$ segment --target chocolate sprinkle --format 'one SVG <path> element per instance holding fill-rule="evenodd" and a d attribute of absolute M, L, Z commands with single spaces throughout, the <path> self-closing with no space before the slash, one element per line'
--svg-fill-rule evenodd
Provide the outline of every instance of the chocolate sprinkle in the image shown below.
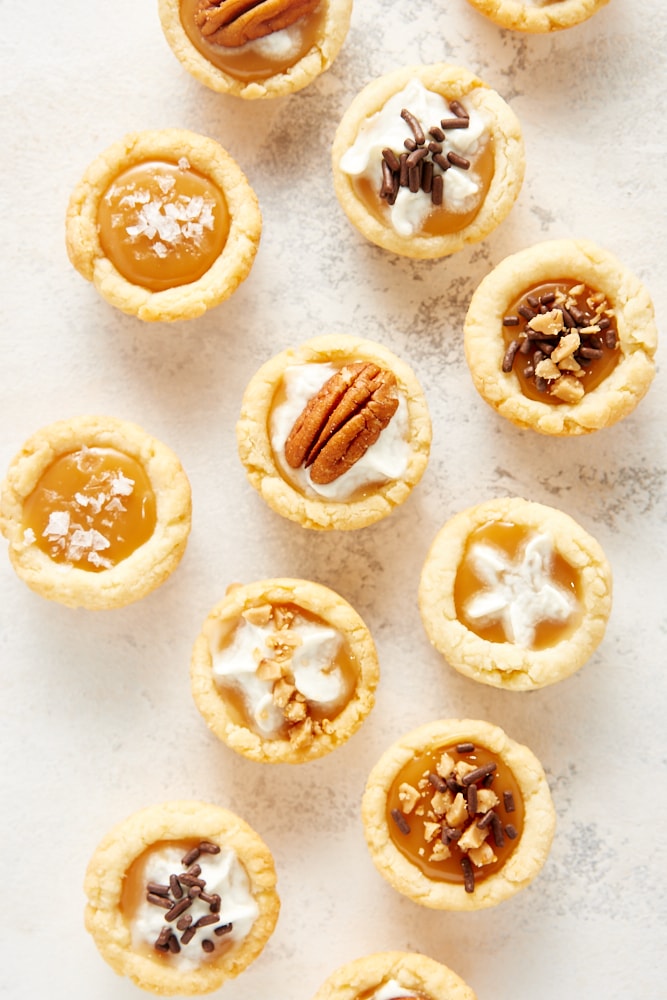
<path fill-rule="evenodd" d="M 505 827 L 505 833 L 509 839 L 514 840 L 518 835 L 516 828 L 511 824 L 507 824 Z"/>
<path fill-rule="evenodd" d="M 199 847 L 194 847 L 184 855 L 181 860 L 181 863 L 187 867 L 197 860 L 201 853 Z"/>
<path fill-rule="evenodd" d="M 467 893 L 473 893 L 475 888 L 474 873 L 470 859 L 466 856 L 462 856 L 460 863 L 464 879 L 464 888 Z"/>
<path fill-rule="evenodd" d="M 462 783 L 465 787 L 473 783 L 477 783 L 495 772 L 497 768 L 496 762 L 490 760 L 490 762 L 474 770 L 463 776 Z"/>
<path fill-rule="evenodd" d="M 456 745 L 456 752 L 460 754 L 466 754 L 474 752 L 475 748 L 474 743 L 470 742 L 463 742 Z"/>
<path fill-rule="evenodd" d="M 397 809 L 391 809 L 391 816 L 401 833 L 405 835 L 410 834 L 410 827 L 402 812 Z"/>
<path fill-rule="evenodd" d="M 508 813 L 515 811 L 516 806 L 512 792 L 506 789 L 503 793 L 503 802 L 505 810 Z"/>

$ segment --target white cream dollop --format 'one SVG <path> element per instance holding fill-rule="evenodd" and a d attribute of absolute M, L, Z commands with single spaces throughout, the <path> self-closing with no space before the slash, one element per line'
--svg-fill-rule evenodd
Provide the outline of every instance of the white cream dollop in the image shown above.
<path fill-rule="evenodd" d="M 414 990 L 406 990 L 394 979 L 390 979 L 372 994 L 370 1000 L 400 1000 L 400 998 L 414 998 L 416 994 Z"/>
<path fill-rule="evenodd" d="M 274 703 L 272 695 L 274 682 L 257 677 L 257 666 L 262 659 L 272 659 L 276 653 L 267 640 L 276 633 L 275 624 L 257 625 L 243 619 L 235 631 L 231 643 L 213 652 L 213 676 L 218 684 L 235 687 L 242 694 L 248 714 L 260 734 L 269 738 L 277 737 L 284 722 L 282 710 Z M 289 631 L 301 640 L 292 653 L 290 668 L 294 676 L 294 685 L 310 705 L 324 712 L 336 710 L 348 695 L 348 685 L 341 668 L 334 662 L 344 642 L 341 633 L 329 626 L 308 620 L 296 614 Z"/>
<path fill-rule="evenodd" d="M 410 459 L 409 428 L 407 403 L 400 391 L 398 408 L 378 439 L 349 470 L 329 484 L 314 484 L 307 468 L 292 469 L 287 463 L 284 456 L 285 443 L 296 420 L 309 401 L 336 372 L 338 368 L 326 363 L 287 366 L 283 377 L 285 400 L 272 409 L 270 420 L 271 445 L 277 462 L 284 476 L 306 494 L 314 494 L 328 500 L 345 501 L 356 492 L 365 487 L 397 479 L 404 475 Z"/>
<path fill-rule="evenodd" d="M 219 895 L 221 899 L 218 923 L 198 932 L 189 944 L 181 946 L 180 952 L 169 955 L 169 963 L 183 970 L 196 968 L 208 960 L 215 960 L 221 942 L 237 942 L 246 938 L 259 914 L 258 905 L 251 893 L 248 875 L 234 851 L 223 847 L 218 854 L 201 854 L 197 862 L 201 868 L 201 876 L 206 882 L 206 893 Z M 130 920 L 133 949 L 140 951 L 147 947 L 152 948 L 165 924 L 165 910 L 143 898 Z M 182 861 L 183 849 L 172 845 L 167 845 L 150 853 L 145 862 L 141 876 L 145 883 L 152 881 L 168 885 L 170 875 L 184 872 Z M 196 898 L 187 911 L 194 921 L 210 913 L 210 906 Z M 208 937 L 216 943 L 216 949 L 209 956 L 202 948 L 202 937 Z M 232 923 L 232 929 L 219 939 L 213 932 L 215 926 Z"/>
<path fill-rule="evenodd" d="M 469 559 L 475 573 L 485 586 L 466 603 L 464 611 L 469 620 L 483 626 L 499 621 L 504 631 L 506 640 L 524 648 L 531 648 L 534 644 L 536 627 L 542 622 L 548 621 L 564 625 L 579 607 L 576 597 L 557 582 L 552 575 L 554 550 L 551 539 L 542 532 L 531 536 L 515 559 L 511 559 L 500 547 L 480 542 L 472 546 Z"/>
<path fill-rule="evenodd" d="M 404 89 L 392 96 L 378 112 L 368 118 L 361 126 L 353 144 L 341 157 L 340 168 L 352 177 L 364 177 L 378 190 L 381 179 L 382 150 L 390 147 L 397 155 L 405 151 L 404 140 L 412 136 L 412 132 L 401 116 L 401 109 L 408 109 L 420 123 L 425 133 L 444 118 L 452 118 L 447 102 L 440 94 L 427 90 L 417 78 L 410 80 Z M 433 209 L 431 195 L 421 190 L 412 193 L 407 187 L 400 187 L 394 205 L 388 207 L 391 225 L 400 236 L 411 236 L 420 230 Z M 481 180 L 474 170 L 451 166 L 445 173 L 435 164 L 434 171 L 442 174 L 444 183 L 444 208 L 451 213 L 464 213 L 472 210 L 479 199 L 482 187 Z M 461 101 L 469 115 L 469 128 L 448 130 L 445 151 L 452 151 L 469 158 L 478 152 L 486 138 L 487 124 L 484 117 L 473 107 Z"/>

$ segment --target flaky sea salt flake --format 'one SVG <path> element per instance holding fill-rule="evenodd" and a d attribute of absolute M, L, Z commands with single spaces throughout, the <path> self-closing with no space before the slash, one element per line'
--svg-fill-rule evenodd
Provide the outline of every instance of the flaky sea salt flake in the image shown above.
<path fill-rule="evenodd" d="M 51 511 L 48 523 L 43 532 L 43 536 L 55 539 L 65 537 L 69 531 L 70 521 L 70 514 L 66 511 Z"/>

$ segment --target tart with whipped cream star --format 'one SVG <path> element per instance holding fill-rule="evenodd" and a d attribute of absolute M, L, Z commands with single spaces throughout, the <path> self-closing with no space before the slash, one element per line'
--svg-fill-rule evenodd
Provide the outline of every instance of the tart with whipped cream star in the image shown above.
<path fill-rule="evenodd" d="M 468 985 L 448 967 L 423 954 L 415 952 L 387 951 L 364 956 L 341 966 L 330 975 L 314 996 L 312 1000 L 476 1000 L 476 996 Z"/>
<path fill-rule="evenodd" d="M 582 23 L 607 4 L 610 0 L 467 0 L 471 5 L 501 27 L 529 33 L 545 33 L 564 29 Z"/>
<path fill-rule="evenodd" d="M 359 728 L 373 706 L 380 671 L 373 639 L 358 613 L 333 590 L 311 581 L 282 578 L 231 586 L 225 598 L 212 609 L 195 644 L 191 660 L 191 679 L 194 701 L 211 730 L 233 750 L 255 761 L 299 763 L 323 756 L 349 739 Z"/>
<path fill-rule="evenodd" d="M 405 500 L 424 474 L 430 453 L 431 423 L 425 399 L 417 378 L 407 364 L 378 343 L 351 336 L 324 335 L 284 351 L 263 365 L 251 380 L 244 394 L 237 432 L 239 454 L 250 481 L 273 510 L 307 528 L 350 530 L 370 525 L 384 517 Z"/>
<path fill-rule="evenodd" d="M 191 494 L 189 482 L 177 456 L 166 446 L 134 423 L 96 415 L 55 422 L 32 435 L 12 462 L 0 492 L 0 529 L 9 541 L 9 556 L 18 576 L 38 594 L 68 606 L 101 609 L 120 607 L 142 598 L 164 582 L 181 560 L 189 534 L 191 519 Z"/>
<path fill-rule="evenodd" d="M 276 889 L 276 874 L 272 854 L 256 832 L 236 814 L 215 805 L 196 801 L 172 801 L 143 809 L 116 825 L 101 841 L 88 864 L 84 884 L 86 896 L 85 924 L 103 958 L 119 975 L 129 977 L 138 987 L 158 995 L 196 995 L 211 992 L 243 971 L 261 953 L 276 924 L 280 904 Z"/>
<path fill-rule="evenodd" d="M 66 218 L 66 247 L 72 264 L 112 306 L 145 321 L 174 321 L 198 317 L 230 296 L 251 271 L 261 235 L 261 216 L 256 195 L 237 163 L 215 140 L 184 129 L 165 129 L 130 133 L 104 151 L 89 167 L 71 195 Z"/>
<path fill-rule="evenodd" d="M 524 176 L 525 158 L 520 125 L 513 111 L 496 92 L 467 69 L 447 64 L 405 67 L 371 82 L 358 94 L 339 123 L 332 149 L 334 184 L 338 200 L 352 224 L 371 242 L 389 251 L 413 258 L 442 258 L 483 239 L 506 218 L 519 193 Z"/>
<path fill-rule="evenodd" d="M 352 12 L 352 0 L 158 0 L 158 11 L 165 37 L 173 52 L 188 72 L 202 83 L 217 92 L 231 94 L 246 99 L 272 98 L 301 90 L 328 68 L 337 56 L 347 36 Z"/>
<path fill-rule="evenodd" d="M 599 543 L 563 511 L 518 498 L 500 498 L 463 511 L 446 523 L 433 541 L 422 570 L 419 591 L 419 610 L 429 639 L 455 669 L 476 681 L 513 690 L 531 690 L 553 683 L 573 674 L 588 660 L 604 636 L 611 607 L 612 580 L 610 567 Z"/>

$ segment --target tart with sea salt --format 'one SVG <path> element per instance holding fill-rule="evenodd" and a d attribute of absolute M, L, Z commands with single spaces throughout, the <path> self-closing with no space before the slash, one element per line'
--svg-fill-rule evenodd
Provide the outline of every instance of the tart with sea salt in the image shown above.
<path fill-rule="evenodd" d="M 471 299 L 464 327 L 465 354 L 476 389 L 491 406 L 515 425 L 551 435 L 581 435 L 612 425 L 633 411 L 647 392 L 654 376 L 657 335 L 652 302 L 644 285 L 613 255 L 588 240 L 556 240 L 540 243 L 506 258 L 482 280 Z"/>
<path fill-rule="evenodd" d="M 425 398 L 412 369 L 380 344 L 351 336 L 325 335 L 286 350 L 263 365 L 249 383 L 245 393 L 237 429 L 238 450 L 250 481 L 273 510 L 307 528 L 353 530 L 378 521 L 404 502 L 425 471 L 430 450 L 431 426 Z"/>
<path fill-rule="evenodd" d="M 199 81 L 213 90 L 247 99 L 270 98 L 290 94 L 304 88 L 329 67 L 340 51 L 348 32 L 353 0 L 158 0 L 158 9 L 163 31 L 172 50 L 184 67 Z"/>
<path fill-rule="evenodd" d="M 194 801 L 172 801 L 140 810 L 114 827 L 101 841 L 90 860 L 83 884 L 86 895 L 85 924 L 103 958 L 120 975 L 129 977 L 140 988 L 159 995 L 195 995 L 211 992 L 239 974 L 261 953 L 275 926 L 279 911 L 274 862 L 269 849 L 251 827 L 235 814 L 215 805 Z"/>
<path fill-rule="evenodd" d="M 212 731 L 228 746 L 249 759 L 270 763 L 300 763 L 325 755 L 348 740 L 356 732 L 372 708 L 379 675 L 377 655 L 371 635 L 356 611 L 334 591 L 312 581 L 282 578 L 229 587 L 226 597 L 212 609 L 194 646 L 191 662 L 191 678 L 194 701 Z"/>
<path fill-rule="evenodd" d="M 419 591 L 420 612 L 429 640 L 456 670 L 474 680 L 497 687 L 522 691 L 537 689 L 568 677 L 588 660 L 604 636 L 611 607 L 612 581 L 610 566 L 598 542 L 564 512 L 523 499 L 507 497 L 483 503 L 459 513 L 445 524 L 432 543 L 422 570 Z"/>
<path fill-rule="evenodd" d="M 216 141 L 181 128 L 130 133 L 103 152 L 88 168 L 70 198 L 66 222 L 66 246 L 72 264 L 112 306 L 146 321 L 174 321 L 198 317 L 230 296 L 251 271 L 261 235 L 261 216 L 256 196 L 239 166 Z"/>
<path fill-rule="evenodd" d="M 463 980 L 446 966 L 425 955 L 414 952 L 388 951 L 368 955 L 343 965 L 330 975 L 317 992 L 313 1000 L 476 1000 L 476 996 Z"/>
<path fill-rule="evenodd" d="M 162 584 L 178 565 L 185 549 L 191 522 L 191 494 L 188 479 L 175 453 L 135 424 L 104 416 L 83 416 L 57 422 L 35 432 L 12 462 L 0 492 L 0 529 L 9 541 L 9 557 L 19 577 L 40 595 L 71 607 L 106 609 L 123 606 L 143 597 Z"/>
<path fill-rule="evenodd" d="M 501 27 L 529 33 L 546 33 L 571 27 L 585 21 L 607 4 L 610 0 L 467 0 L 471 5 Z"/>
<path fill-rule="evenodd" d="M 527 886 L 541 870 L 547 858 L 555 828 L 555 811 L 542 765 L 528 748 L 509 738 L 502 729 L 485 721 L 449 719 L 429 723 L 407 734 L 386 751 L 370 773 L 362 801 L 362 816 L 367 843 L 375 866 L 392 887 L 421 905 L 440 910 L 476 910 L 499 904 Z"/>
<path fill-rule="evenodd" d="M 357 95 L 340 122 L 332 148 L 334 184 L 338 200 L 351 223 L 371 242 L 384 249 L 412 258 L 442 258 L 483 239 L 506 218 L 520 191 L 525 169 L 524 147 L 518 119 L 502 98 L 467 69 L 447 64 L 405 67 L 371 82 Z"/>

